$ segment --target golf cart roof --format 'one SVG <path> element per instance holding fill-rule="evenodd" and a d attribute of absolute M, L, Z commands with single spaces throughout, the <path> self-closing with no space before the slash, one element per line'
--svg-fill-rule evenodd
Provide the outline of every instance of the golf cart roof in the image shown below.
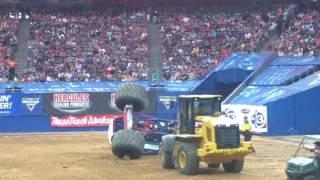
<path fill-rule="evenodd" d="M 191 94 L 193 95 L 180 95 L 179 98 L 198 98 L 203 99 L 216 98 L 220 98 L 223 96 L 219 95 L 207 95 L 203 94 L 201 95 L 197 95 Z"/>
<path fill-rule="evenodd" d="M 305 135 L 305 138 L 313 139 L 317 141 L 320 141 L 320 135 Z"/>
<path fill-rule="evenodd" d="M 312 149 L 314 148 L 314 144 L 315 142 L 319 142 L 320 140 L 320 135 L 304 135 L 303 140 L 303 147 L 306 149 Z"/>

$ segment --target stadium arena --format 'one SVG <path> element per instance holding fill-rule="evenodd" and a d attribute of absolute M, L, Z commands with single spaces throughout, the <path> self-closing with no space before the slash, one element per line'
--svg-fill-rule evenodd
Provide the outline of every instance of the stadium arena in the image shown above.
<path fill-rule="evenodd" d="M 320 2 L 316 0 L 190 0 L 178 1 L 152 0 L 0 0 L 0 179 L 144 179 L 204 179 L 277 180 L 287 179 L 288 160 L 297 155 L 312 159 L 317 145 L 320 124 L 318 120 L 320 103 Z M 226 153 L 221 156 L 236 158 L 234 143 L 238 143 L 239 149 L 244 139 L 242 129 L 249 122 L 252 146 L 239 173 L 229 171 L 224 163 L 213 169 L 201 153 L 204 140 L 210 141 L 211 131 L 204 133 L 200 130 L 208 120 L 197 116 L 208 116 L 194 110 L 203 108 L 192 101 L 210 97 L 219 99 L 218 115 L 204 108 L 211 116 L 226 119 L 226 129 L 235 126 L 237 131 L 228 131 L 213 127 L 217 154 L 221 145 L 225 145 Z M 185 134 L 197 139 L 201 134 L 203 139 L 197 146 L 197 173 L 182 172 L 180 162 L 183 140 Z M 162 154 L 167 150 L 164 140 L 167 134 L 177 134 L 174 147 L 180 148 L 171 155 L 173 168 L 164 167 Z M 184 133 L 184 120 L 193 122 L 193 133 Z M 119 152 L 139 149 L 141 143 L 142 147 L 141 153 L 125 156 Z M 232 138 L 239 138 L 239 142 L 224 140 L 233 133 Z M 320 179 L 320 170 L 313 176 Z M 127 143 L 124 151 L 121 143 Z M 315 180 L 300 177 L 301 180 Z M 186 160 L 188 165 L 188 150 Z"/>

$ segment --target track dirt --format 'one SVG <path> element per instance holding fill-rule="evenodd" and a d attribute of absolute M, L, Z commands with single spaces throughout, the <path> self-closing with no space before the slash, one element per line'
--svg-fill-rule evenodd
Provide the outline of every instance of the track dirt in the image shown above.
<path fill-rule="evenodd" d="M 180 174 L 175 170 L 165 170 L 161 168 L 161 160 L 160 156 L 144 156 L 140 159 L 136 160 L 121 160 L 112 155 L 111 146 L 107 143 L 106 132 L 98 133 L 77 133 L 55 134 L 44 134 L 36 135 L 32 134 L 4 135 L 0 135 L 0 180 L 23 180 L 27 179 L 38 180 L 108 180 L 172 180 L 191 180 L 195 179 L 200 180 L 208 179 L 213 180 L 282 180 L 286 179 L 284 171 L 286 162 L 294 153 L 298 146 L 297 141 L 290 143 L 291 141 L 281 139 L 262 137 L 253 137 L 254 146 L 257 152 L 246 157 L 244 170 L 239 174 L 234 174 L 224 173 L 222 167 L 217 170 L 207 169 L 203 163 L 198 175 L 194 176 L 185 176 Z"/>

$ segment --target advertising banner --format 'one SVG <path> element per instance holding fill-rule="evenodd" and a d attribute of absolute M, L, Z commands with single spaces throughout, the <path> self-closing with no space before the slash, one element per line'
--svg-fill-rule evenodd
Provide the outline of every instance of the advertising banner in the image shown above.
<path fill-rule="evenodd" d="M 51 116 L 51 127 L 61 127 L 59 128 L 66 127 L 68 128 L 73 127 L 101 127 L 108 126 L 110 121 L 111 121 L 116 118 L 121 117 L 124 115 L 112 114 L 105 114 L 103 115 L 88 115 L 68 116 Z"/>
<path fill-rule="evenodd" d="M 16 112 L 18 107 L 20 103 L 20 100 L 21 98 L 19 94 L 0 94 L 0 116 L 7 116 L 16 115 Z"/>
<path fill-rule="evenodd" d="M 44 108 L 45 112 L 49 114 L 54 116 L 75 115 L 99 114 L 107 114 L 119 111 L 110 106 L 110 93 L 54 93 L 52 94 L 44 94 Z"/>
<path fill-rule="evenodd" d="M 259 133 L 268 132 L 267 121 L 267 107 L 265 106 L 244 105 L 242 105 L 228 104 L 226 105 L 222 105 L 222 111 L 224 112 L 225 116 L 233 120 L 237 121 L 238 124 L 239 122 L 240 128 L 244 123 L 244 119 L 246 119 L 251 123 L 252 127 L 252 132 L 257 133 Z"/>
<path fill-rule="evenodd" d="M 42 96 L 39 94 L 22 94 L 21 97 L 21 103 L 19 107 L 19 114 L 26 115 L 32 115 L 39 114 L 43 114 L 43 107 Z"/>

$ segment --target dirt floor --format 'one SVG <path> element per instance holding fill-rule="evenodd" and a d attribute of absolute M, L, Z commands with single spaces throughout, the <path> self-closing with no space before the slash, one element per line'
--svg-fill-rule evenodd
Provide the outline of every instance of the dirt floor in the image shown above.
<path fill-rule="evenodd" d="M 286 179 L 284 171 L 286 162 L 294 153 L 298 145 L 299 138 L 290 137 L 286 139 L 278 138 L 254 137 L 253 140 L 255 148 L 257 152 L 246 157 L 244 170 L 239 174 L 230 174 L 224 173 L 221 167 L 217 170 L 206 169 L 203 164 L 198 176 L 187 176 L 179 174 L 176 170 L 165 170 L 161 168 L 161 159 L 159 155 L 155 156 L 144 156 L 138 160 L 121 160 L 112 155 L 111 146 L 107 143 L 106 132 L 101 133 L 74 133 L 52 134 L 37 134 L 0 135 L 0 180 L 23 180 L 27 179 L 38 180 L 69 180 L 73 179 L 86 180 L 129 180 L 133 179 L 146 180 L 167 180 L 171 179 L 180 180 L 190 180 L 195 179 L 200 180 L 204 179 L 217 180 L 233 179 L 242 180 L 282 180 Z"/>

